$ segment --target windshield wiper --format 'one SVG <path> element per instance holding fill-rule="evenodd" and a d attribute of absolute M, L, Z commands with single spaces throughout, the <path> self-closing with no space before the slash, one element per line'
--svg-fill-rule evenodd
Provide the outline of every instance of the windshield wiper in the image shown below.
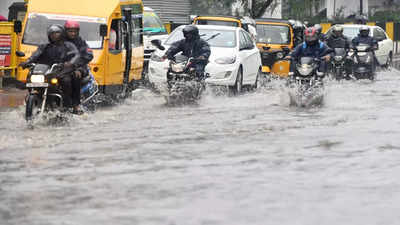
<path fill-rule="evenodd" d="M 220 35 L 222 33 L 217 33 L 213 35 L 209 38 L 204 41 L 208 41 Z"/>

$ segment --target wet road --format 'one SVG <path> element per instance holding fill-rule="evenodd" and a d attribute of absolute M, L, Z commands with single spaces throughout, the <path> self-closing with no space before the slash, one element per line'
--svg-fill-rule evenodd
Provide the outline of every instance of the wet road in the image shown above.
<path fill-rule="evenodd" d="M 103 109 L 90 116 L 74 117 L 66 124 L 54 126 L 42 121 L 31 131 L 23 121 L 23 108 L 0 111 L 0 224 L 63 225 L 109 224 L 212 225 L 216 224 L 243 225 L 273 224 L 286 225 L 320 224 L 325 225 L 347 224 L 358 225 L 398 224 L 400 220 L 400 181 L 398 177 L 400 170 L 400 71 L 379 73 L 377 82 L 328 82 L 325 104 L 319 108 L 301 109 L 288 106 L 288 98 L 280 82 L 274 82 L 270 87 L 237 97 L 207 95 L 198 106 L 168 107 L 164 105 L 164 99 L 146 90 L 138 90 L 124 105 Z"/>

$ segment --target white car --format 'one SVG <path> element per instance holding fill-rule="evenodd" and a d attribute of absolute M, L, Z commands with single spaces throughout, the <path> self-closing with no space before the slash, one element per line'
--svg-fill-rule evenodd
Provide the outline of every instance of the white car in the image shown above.
<path fill-rule="evenodd" d="M 206 80 L 207 84 L 222 86 L 229 86 L 231 90 L 237 93 L 241 93 L 243 85 L 251 85 L 257 87 L 261 81 L 261 60 L 260 53 L 249 33 L 239 27 L 220 26 L 212 25 L 197 25 L 201 38 L 205 40 L 210 44 L 211 50 L 211 55 L 204 71 L 210 75 Z M 165 85 L 167 80 L 166 76 L 169 64 L 168 60 L 161 61 L 161 57 L 173 42 L 183 39 L 182 29 L 186 26 L 182 25 L 174 30 L 162 45 L 167 49 L 163 51 L 159 50 L 153 53 L 149 63 L 149 80 L 157 86 Z"/>
<path fill-rule="evenodd" d="M 382 66 L 390 66 L 392 62 L 393 56 L 393 42 L 386 33 L 383 29 L 378 26 L 368 26 L 370 29 L 370 35 L 378 41 L 378 50 L 374 51 L 379 64 Z M 367 25 L 351 24 L 344 24 L 346 25 L 341 25 L 344 29 L 343 33 L 350 41 L 354 38 L 359 34 L 359 30 L 361 26 L 365 26 Z M 331 35 L 333 26 L 326 32 L 327 36 Z"/>

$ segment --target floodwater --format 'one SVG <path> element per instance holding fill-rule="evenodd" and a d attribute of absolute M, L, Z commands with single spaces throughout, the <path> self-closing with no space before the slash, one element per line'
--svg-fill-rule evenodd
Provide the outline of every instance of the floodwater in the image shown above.
<path fill-rule="evenodd" d="M 272 82 L 268 87 L 236 97 L 206 95 L 198 105 L 171 107 L 165 105 L 164 99 L 148 90 L 136 90 L 131 98 L 121 105 L 100 109 L 93 114 L 71 117 L 67 123 L 54 125 L 45 121 L 38 121 L 32 130 L 27 126 L 23 118 L 24 107 L 0 111 L 0 224 L 61 225 L 123 224 L 158 225 L 254 225 L 264 224 L 289 225 L 335 225 L 340 224 L 363 225 L 399 224 L 400 217 L 400 84 L 400 71 L 380 72 L 375 82 L 361 81 L 327 82 L 324 105 L 308 109 L 289 107 L 287 94 L 279 81 Z"/>

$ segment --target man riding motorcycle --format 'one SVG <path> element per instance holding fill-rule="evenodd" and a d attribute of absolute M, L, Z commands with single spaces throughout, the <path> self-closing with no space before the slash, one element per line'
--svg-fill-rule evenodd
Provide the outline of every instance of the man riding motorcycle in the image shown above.
<path fill-rule="evenodd" d="M 20 66 L 25 69 L 32 63 L 36 63 L 45 64 L 51 66 L 56 63 L 64 63 L 64 71 L 73 71 L 77 68 L 80 55 L 78 50 L 73 43 L 64 40 L 65 31 L 63 26 L 56 24 L 49 26 L 47 32 L 49 43 L 40 45 L 36 51 L 32 54 L 30 58 L 25 62 L 20 63 Z M 73 106 L 73 114 L 80 114 L 79 108 L 80 100 L 80 80 L 75 74 L 71 73 L 71 75 L 67 75 L 62 77 L 60 84 L 62 88 L 64 96 L 64 105 L 69 108 Z"/>
<path fill-rule="evenodd" d="M 338 48 L 342 48 L 346 50 L 347 53 L 350 49 L 350 43 L 349 39 L 345 36 L 343 34 L 343 27 L 339 25 L 335 25 L 333 28 L 332 34 L 328 37 L 326 38 L 325 42 L 328 47 L 332 49 Z M 345 61 L 345 69 L 347 74 L 351 74 L 351 60 L 346 58 Z"/>
<path fill-rule="evenodd" d="M 358 36 L 352 39 L 352 47 L 356 47 L 361 44 L 369 45 L 373 50 L 376 50 L 378 47 L 378 41 L 369 35 L 370 31 L 370 28 L 367 26 L 363 26 L 361 27 L 360 27 Z M 377 62 L 374 51 L 372 51 L 374 58 L 372 67 L 374 72 L 376 71 L 376 66 Z"/>
<path fill-rule="evenodd" d="M 325 74 L 326 70 L 326 64 L 330 59 L 330 54 L 331 50 L 329 47 L 319 40 L 317 30 L 313 27 L 308 27 L 304 32 L 305 40 L 306 41 L 296 47 L 286 59 L 291 59 L 290 70 L 289 75 L 291 78 L 294 74 L 295 66 L 298 61 L 301 57 L 311 57 L 320 59 L 324 59 L 319 63 L 318 74 L 318 80 L 322 80 Z"/>
<path fill-rule="evenodd" d="M 162 60 L 168 59 L 172 60 L 176 54 L 180 52 L 187 57 L 191 57 L 202 60 L 198 62 L 192 65 L 193 66 L 199 79 L 204 79 L 204 69 L 208 62 L 208 59 L 211 53 L 210 47 L 207 42 L 200 38 L 198 28 L 194 25 L 187 25 L 183 30 L 184 39 L 174 42 L 162 58 Z"/>

